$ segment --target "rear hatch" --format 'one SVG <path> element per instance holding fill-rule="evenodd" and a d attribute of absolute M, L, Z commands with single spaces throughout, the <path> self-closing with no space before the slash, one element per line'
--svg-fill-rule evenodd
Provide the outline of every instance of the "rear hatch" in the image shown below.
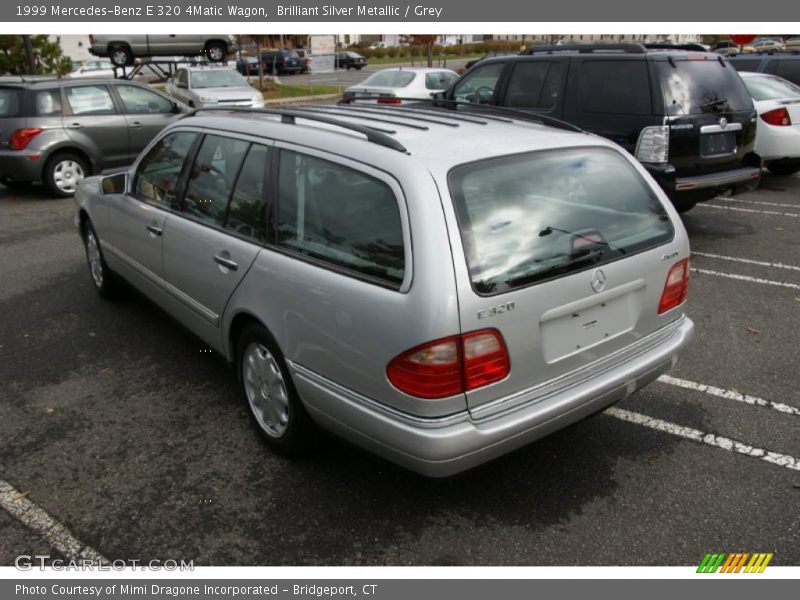
<path fill-rule="evenodd" d="M 458 219 L 470 281 L 459 281 L 459 298 L 462 333 L 489 328 L 499 330 L 507 347 L 512 370 L 504 380 L 467 392 L 468 407 L 476 417 L 490 410 L 493 402 L 529 401 L 532 389 L 538 396 L 584 380 L 612 360 L 624 360 L 626 351 L 683 313 L 678 307 L 659 314 L 659 303 L 670 268 L 689 254 L 682 226 L 674 224 L 654 191 L 622 152 L 606 147 L 582 147 L 501 157 L 457 167 L 449 175 L 449 185 Z"/>
<path fill-rule="evenodd" d="M 16 131 L 25 127 L 26 123 L 25 110 L 25 91 L 21 86 L 5 85 L 0 85 L 0 150 L 10 150 L 10 137 Z"/>
<path fill-rule="evenodd" d="M 745 157 L 754 150 L 756 132 L 755 111 L 751 98 L 736 71 L 725 59 L 708 53 L 682 53 L 678 55 L 659 56 L 653 62 L 664 98 L 667 123 L 670 127 L 669 148 L 669 163 L 677 170 L 677 177 L 697 176 L 736 169 L 749 164 Z"/>

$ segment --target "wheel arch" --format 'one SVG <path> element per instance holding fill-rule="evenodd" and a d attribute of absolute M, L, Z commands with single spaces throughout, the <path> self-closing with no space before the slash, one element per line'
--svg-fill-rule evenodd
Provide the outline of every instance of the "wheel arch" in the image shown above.
<path fill-rule="evenodd" d="M 226 359 L 230 364 L 235 365 L 237 359 L 236 352 L 237 343 L 240 336 L 246 327 L 251 324 L 254 324 L 262 327 L 275 345 L 283 355 L 283 349 L 277 341 L 275 336 L 264 322 L 252 313 L 247 311 L 240 311 L 233 316 L 227 330 L 227 334 L 223 339 L 225 343 L 224 350 L 224 354 Z M 241 375 L 237 371 L 237 378 Z"/>

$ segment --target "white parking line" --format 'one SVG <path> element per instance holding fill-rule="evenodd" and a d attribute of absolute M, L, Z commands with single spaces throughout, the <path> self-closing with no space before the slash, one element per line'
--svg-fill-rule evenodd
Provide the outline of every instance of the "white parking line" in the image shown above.
<path fill-rule="evenodd" d="M 796 204 L 780 203 L 764 201 L 748 200 L 731 197 L 715 197 L 714 200 L 729 202 L 767 206 L 791 208 L 800 208 L 800 205 Z"/>
<path fill-rule="evenodd" d="M 800 408 L 781 403 L 775 402 L 746 394 L 743 394 L 735 390 L 728 390 L 705 384 L 677 378 L 667 375 L 661 375 L 658 379 L 659 382 L 704 393 L 721 398 L 745 403 L 751 405 L 769 408 L 783 413 L 800 416 Z"/>
<path fill-rule="evenodd" d="M 697 273 L 722 277 L 737 280 L 773 286 L 784 287 L 797 290 L 800 290 L 800 285 L 792 283 L 776 281 L 765 279 L 730 273 L 727 273 L 692 267 L 689 271 Z"/>
<path fill-rule="evenodd" d="M 99 562 L 108 563 L 109 561 L 93 548 L 84 544 L 72 535 L 68 529 L 7 482 L 0 478 L 0 506 L 19 521 L 42 537 L 66 558 L 71 561 L 82 559 L 88 559 Z"/>
<path fill-rule="evenodd" d="M 692 251 L 692 255 L 741 263 L 767 267 L 791 270 L 800 271 L 800 266 L 788 265 L 781 263 L 774 263 L 743 258 L 720 255 L 697 251 Z"/>
<path fill-rule="evenodd" d="M 761 214 L 773 216 L 800 217 L 800 214 L 784 212 L 752 209 L 730 206 L 721 206 L 705 202 L 701 202 L 696 205 L 699 209 L 700 207 L 743 212 Z"/>
<path fill-rule="evenodd" d="M 739 441 L 705 432 L 634 412 L 615 407 L 611 407 L 605 410 L 605 414 L 621 420 L 639 425 L 718 448 L 758 459 L 793 470 L 800 471 L 800 459 L 787 455 L 751 446 Z"/>

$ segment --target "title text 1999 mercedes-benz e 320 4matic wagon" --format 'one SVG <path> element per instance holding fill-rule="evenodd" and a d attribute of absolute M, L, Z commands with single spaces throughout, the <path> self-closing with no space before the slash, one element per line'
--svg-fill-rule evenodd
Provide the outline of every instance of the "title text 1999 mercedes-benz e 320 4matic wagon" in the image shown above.
<path fill-rule="evenodd" d="M 670 369 L 693 334 L 693 322 L 685 316 L 689 249 L 686 232 L 669 201 L 642 166 L 615 144 L 562 124 L 518 120 L 495 109 L 460 112 L 392 106 L 323 106 L 281 110 L 200 110 L 167 127 L 126 173 L 85 179 L 76 195 L 76 223 L 84 240 L 92 281 L 100 295 L 111 295 L 122 278 L 134 285 L 233 363 L 248 407 L 266 442 L 281 453 L 305 450 L 319 426 L 410 469 L 432 476 L 447 476 L 492 459 L 611 405 Z"/>

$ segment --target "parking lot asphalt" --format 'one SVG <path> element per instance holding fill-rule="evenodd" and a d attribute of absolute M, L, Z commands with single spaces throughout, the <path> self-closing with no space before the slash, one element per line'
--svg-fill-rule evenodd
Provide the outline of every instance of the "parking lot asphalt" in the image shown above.
<path fill-rule="evenodd" d="M 765 175 L 758 191 L 728 199 L 716 199 L 684 215 L 693 250 L 689 313 L 698 326 L 695 342 L 673 372 L 603 414 L 590 418 L 505 457 L 449 480 L 427 480 L 331 438 L 314 456 L 292 461 L 275 456 L 261 443 L 238 398 L 234 378 L 223 361 L 151 303 L 133 291 L 120 301 L 106 303 L 93 292 L 80 241 L 72 225 L 73 201 L 50 199 L 36 186 L 23 192 L 0 189 L 0 479 L 67 528 L 71 534 L 109 559 L 193 559 L 196 565 L 697 565 L 707 551 L 774 552 L 773 565 L 800 565 L 800 351 L 800 178 Z M 51 541 L 0 509 L 0 564 L 12 564 L 19 553 L 60 554 Z"/>

